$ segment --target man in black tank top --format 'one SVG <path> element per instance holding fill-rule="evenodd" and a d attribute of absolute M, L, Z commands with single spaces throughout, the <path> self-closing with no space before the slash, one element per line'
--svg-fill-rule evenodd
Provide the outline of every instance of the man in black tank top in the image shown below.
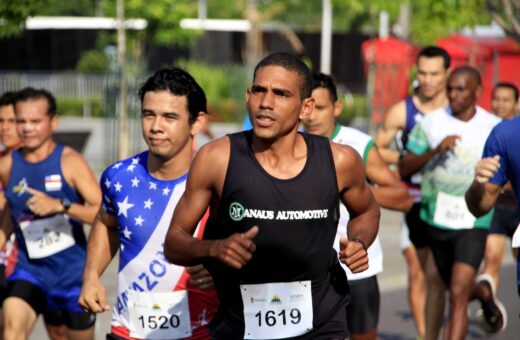
<path fill-rule="evenodd" d="M 366 183 L 362 160 L 355 150 L 328 142 L 326 138 L 298 133 L 299 121 L 311 112 L 315 101 L 311 98 L 312 76 L 309 69 L 294 55 L 278 52 L 267 57 L 255 67 L 253 86 L 246 93 L 247 108 L 253 125 L 253 130 L 227 136 L 205 145 L 199 152 L 192 163 L 185 192 L 178 204 L 165 240 L 165 256 L 174 263 L 183 265 L 204 263 L 212 275 L 220 298 L 219 320 L 213 324 L 212 338 L 217 339 L 347 339 L 346 308 L 349 298 L 345 274 L 338 262 L 338 256 L 332 248 L 338 221 L 340 200 L 348 207 L 351 217 L 347 238 L 342 239 L 339 257 L 354 273 L 368 269 L 366 248 L 372 243 L 377 233 L 380 211 Z M 209 205 L 210 213 L 203 241 L 192 238 L 193 231 Z"/>

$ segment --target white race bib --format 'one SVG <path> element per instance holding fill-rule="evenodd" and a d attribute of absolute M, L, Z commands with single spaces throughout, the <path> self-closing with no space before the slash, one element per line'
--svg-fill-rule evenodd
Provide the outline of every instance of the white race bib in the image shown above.
<path fill-rule="evenodd" d="M 434 223 L 444 226 L 448 228 L 457 230 L 462 229 L 473 229 L 476 219 L 468 209 L 464 197 L 454 196 L 440 191 L 437 196 L 434 218 Z"/>
<path fill-rule="evenodd" d="M 519 224 L 516 229 L 514 234 L 513 234 L 511 242 L 513 248 L 520 248 L 520 224 Z"/>
<path fill-rule="evenodd" d="M 244 305 L 245 339 L 278 339 L 298 336 L 307 333 L 313 329 L 313 311 L 311 287 L 311 281 L 301 281 L 299 282 L 258 284 L 241 285 L 241 293 Z"/>
<path fill-rule="evenodd" d="M 177 339 L 191 337 L 192 333 L 187 291 L 163 292 L 140 292 L 128 290 L 128 306 L 129 316 L 130 336 L 143 339 Z"/>
<path fill-rule="evenodd" d="M 59 214 L 52 217 L 29 221 L 20 222 L 20 227 L 22 231 L 25 241 L 29 257 L 32 259 L 41 259 L 53 255 L 74 245 L 75 241 L 72 230 L 72 226 L 69 221 L 69 217 L 63 214 Z"/>

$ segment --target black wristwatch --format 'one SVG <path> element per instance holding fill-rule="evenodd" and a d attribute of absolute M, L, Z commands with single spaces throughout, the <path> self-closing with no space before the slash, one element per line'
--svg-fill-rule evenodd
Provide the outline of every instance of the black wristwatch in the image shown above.
<path fill-rule="evenodd" d="M 64 212 L 66 212 L 68 211 L 72 204 L 72 202 L 67 198 L 60 198 L 60 201 L 64 209 Z"/>

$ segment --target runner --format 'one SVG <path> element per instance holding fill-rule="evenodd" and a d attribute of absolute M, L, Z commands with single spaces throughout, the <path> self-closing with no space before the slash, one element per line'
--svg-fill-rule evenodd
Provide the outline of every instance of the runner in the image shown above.
<path fill-rule="evenodd" d="M 14 108 L 14 104 L 16 96 L 16 92 L 6 92 L 0 96 L 0 141 L 4 148 L 0 153 L 0 157 L 4 156 L 11 150 L 17 148 L 20 144 L 20 140 L 16 131 L 16 126 Z M 6 268 L 8 260 L 9 250 L 11 246 L 9 243 L 4 248 L 0 250 L 0 334 L 3 334 L 3 316 L 2 305 L 7 293 L 6 278 Z M 5 195 L 0 181 L 0 217 L 6 203 Z"/>
<path fill-rule="evenodd" d="M 108 310 L 105 290 L 99 278 L 119 248 L 118 294 L 114 307 L 111 332 L 106 338 L 113 339 L 177 339 L 181 338 L 200 339 L 209 339 L 208 326 L 216 311 L 218 302 L 211 278 L 202 265 L 191 269 L 191 277 L 186 268 L 167 263 L 163 253 L 163 243 L 175 206 L 185 188 L 187 174 L 193 154 L 192 148 L 193 138 L 205 123 L 206 99 L 204 92 L 189 74 L 177 68 L 159 70 L 143 84 L 139 92 L 142 106 L 141 119 L 143 136 L 148 146 L 148 150 L 128 159 L 117 162 L 105 170 L 100 181 L 103 194 L 103 204 L 89 237 L 87 261 L 79 304 L 90 312 L 99 313 Z M 194 234 L 200 238 L 204 230 L 199 226 Z"/>
<path fill-rule="evenodd" d="M 376 186 L 370 186 L 377 201 L 383 208 L 405 211 L 409 210 L 413 204 L 405 186 L 402 185 L 396 175 L 390 171 L 381 157 L 371 137 L 361 131 L 348 127 L 339 125 L 336 120 L 342 110 L 342 102 L 338 100 L 336 87 L 333 80 L 330 76 L 321 73 L 313 75 L 314 81 L 312 96 L 315 102 L 314 108 L 310 115 L 302 121 L 307 132 L 326 137 L 336 143 L 352 146 L 362 157 L 367 177 Z M 377 236 L 375 241 L 368 249 L 369 269 L 361 273 L 354 274 L 342 263 L 342 267 L 346 271 L 350 289 L 351 301 L 347 308 L 347 322 L 350 338 L 354 340 L 361 339 L 376 339 L 380 305 L 380 296 L 377 278 L 377 274 L 383 271 L 383 254 L 380 240 Z M 340 217 L 334 247 L 339 252 L 339 238 L 346 235 L 349 216 L 345 206 L 340 205 Z"/>
<path fill-rule="evenodd" d="M 515 118 L 501 123 L 494 128 L 487 140 L 481 160 L 477 163 L 475 171 L 475 179 L 466 193 L 465 198 L 469 209 L 475 216 L 479 217 L 488 213 L 492 208 L 499 196 L 502 188 L 509 180 L 512 184 L 513 190 L 518 198 L 520 191 L 520 156 L 517 150 L 520 140 L 520 134 L 518 134 L 520 126 L 520 117 Z M 513 246 L 520 247 L 520 228 L 517 228 L 512 240 Z M 520 296 L 520 256 L 517 263 L 518 273 L 517 279 L 518 293 Z M 497 324 L 489 323 L 496 328 L 501 329 L 505 328 L 505 319 L 502 325 L 498 317 Z M 496 290 L 494 285 L 492 285 L 492 301 L 499 302 L 496 298 Z M 491 315 L 495 314 L 494 308 L 500 307 L 500 304 L 489 310 L 484 309 L 485 313 L 490 312 Z M 519 201 L 517 199 L 517 207 L 520 207 Z"/>
<path fill-rule="evenodd" d="M 428 245 L 427 227 L 419 216 L 421 200 L 420 187 L 420 174 L 415 174 L 404 179 L 409 188 L 409 192 L 414 201 L 413 207 L 405 216 L 402 226 L 402 238 L 401 247 L 407 263 L 408 273 L 408 299 L 416 327 L 420 337 L 433 340 L 437 340 L 442 322 L 444 306 L 444 286 L 437 272 L 430 249 Z M 448 106 L 448 100 L 446 92 L 446 82 L 449 74 L 451 61 L 448 53 L 440 47 L 430 46 L 422 49 L 418 55 L 416 62 L 418 87 L 413 95 L 398 103 L 391 108 L 376 136 L 376 142 L 382 156 L 387 163 L 397 165 L 399 160 L 406 152 L 405 148 L 409 133 L 418 122 L 428 113 Z M 396 138 L 400 150 L 392 150 L 390 147 Z"/>
<path fill-rule="evenodd" d="M 82 224 L 92 222 L 99 207 L 100 191 L 94 175 L 81 155 L 70 148 L 53 142 L 52 135 L 58 124 L 54 97 L 48 91 L 26 88 L 18 92 L 15 105 L 17 128 L 23 146 L 0 159 L 0 176 L 6 191 L 7 204 L 0 231 L 0 245 L 4 243 L 14 229 L 16 239 L 18 255 L 13 272 L 8 279 L 8 295 L 3 305 L 5 314 L 4 339 L 24 338 L 28 337 L 38 314 L 45 313 L 57 314 L 64 319 L 69 339 L 92 339 L 95 317 L 82 311 L 76 302 L 81 288 L 81 273 L 85 262 L 86 241 Z M 46 319 L 47 324 L 53 320 Z"/>
<path fill-rule="evenodd" d="M 349 298 L 345 273 L 341 268 L 333 244 L 339 216 L 339 199 L 347 205 L 351 217 L 347 239 L 342 237 L 339 257 L 354 273 L 368 269 L 366 249 L 376 237 L 379 219 L 379 209 L 366 183 L 362 160 L 352 148 L 331 143 L 325 138 L 298 132 L 298 124 L 313 110 L 312 87 L 312 74 L 302 61 L 289 53 L 275 53 L 262 60 L 255 68 L 253 84 L 246 94 L 246 105 L 253 124 L 253 130 L 232 134 L 205 145 L 198 153 L 191 168 L 186 190 L 177 207 L 165 242 L 165 255 L 173 262 L 184 264 L 206 263 L 215 283 L 220 300 L 219 314 L 222 319 L 211 335 L 215 339 L 270 339 L 296 337 L 304 339 L 343 339 L 347 337 L 346 306 Z M 211 209 L 203 241 L 191 237 L 199 220 L 210 203 Z"/>
<path fill-rule="evenodd" d="M 520 215 L 517 208 L 517 201 L 512 188 L 510 184 L 506 184 L 503 190 L 498 197 L 495 204 L 495 209 L 486 243 L 485 255 L 482 272 L 476 279 L 477 285 L 477 296 L 482 296 L 486 297 L 488 301 L 492 299 L 493 291 L 497 292 L 500 284 L 500 269 L 504 252 L 506 237 L 512 238 L 515 231 L 520 223 Z M 518 90 L 515 85 L 508 83 L 499 83 L 494 86 L 492 101 L 492 109 L 494 114 L 506 120 L 512 119 L 517 116 L 518 106 Z M 484 312 L 482 308 L 477 311 L 477 319 L 482 327 L 489 333 L 494 333 L 500 331 L 497 323 L 488 323 L 484 317 Z M 515 256 L 519 249 L 514 248 Z"/>
<path fill-rule="evenodd" d="M 450 103 L 449 109 L 440 109 L 427 115 L 412 131 L 407 143 L 408 154 L 403 157 L 400 163 L 400 173 L 404 177 L 423 169 L 423 179 L 421 184 L 422 200 L 420 217 L 428 226 L 428 235 L 437 268 L 450 293 L 450 307 L 449 320 L 445 329 L 446 339 L 461 339 L 465 337 L 468 323 L 467 306 L 473 290 L 476 273 L 484 254 L 485 242 L 491 218 L 490 214 L 478 219 L 474 218 L 468 210 L 463 198 L 464 193 L 471 183 L 474 173 L 474 167 L 480 156 L 484 146 L 484 142 L 493 127 L 498 123 L 499 119 L 477 106 L 476 102 L 481 90 L 480 75 L 476 69 L 466 66 L 455 69 L 449 76 L 447 90 Z"/>

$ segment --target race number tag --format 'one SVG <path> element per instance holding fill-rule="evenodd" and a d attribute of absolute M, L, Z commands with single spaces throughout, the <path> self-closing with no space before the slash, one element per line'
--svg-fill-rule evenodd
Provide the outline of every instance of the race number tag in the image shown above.
<path fill-rule="evenodd" d="M 311 281 L 299 281 L 301 282 L 259 284 L 241 285 L 241 293 L 244 305 L 245 339 L 278 339 L 299 336 L 311 331 L 313 327 L 313 310 L 311 288 Z"/>
<path fill-rule="evenodd" d="M 187 291 L 165 292 L 140 292 L 129 290 L 128 295 L 130 334 L 131 337 L 146 339 L 177 339 L 189 337 L 192 335 Z"/>
<path fill-rule="evenodd" d="M 516 229 L 514 234 L 513 234 L 511 242 L 513 248 L 520 248 L 520 224 L 519 224 Z"/>
<path fill-rule="evenodd" d="M 60 214 L 49 218 L 45 218 L 31 221 L 25 221 L 20 223 L 20 227 L 22 231 L 25 241 L 29 257 L 32 259 L 41 259 L 53 255 L 74 245 L 75 241 L 72 230 L 72 225 L 70 224 L 68 216 Z"/>
<path fill-rule="evenodd" d="M 434 218 L 435 223 L 451 229 L 472 229 L 476 220 L 467 207 L 464 197 L 460 197 L 447 194 L 443 192 L 439 192 L 437 197 Z"/>

